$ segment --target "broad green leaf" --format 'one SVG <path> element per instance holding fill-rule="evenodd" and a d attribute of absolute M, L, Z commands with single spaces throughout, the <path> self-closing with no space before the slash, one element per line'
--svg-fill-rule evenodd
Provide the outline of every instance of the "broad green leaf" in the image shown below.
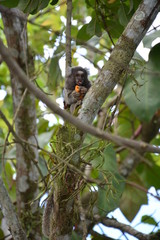
<path fill-rule="evenodd" d="M 149 162 L 149 164 L 140 163 L 137 167 L 136 170 L 138 174 L 138 175 L 142 181 L 143 182 L 145 183 L 145 187 L 148 189 L 152 186 L 156 187 L 154 188 L 156 189 L 160 189 L 160 180 L 159 182 L 160 176 L 160 157 L 158 155 L 154 154 L 148 154 L 147 153 L 146 158 Z"/>
<path fill-rule="evenodd" d="M 154 31 L 154 32 L 149 34 L 144 37 L 143 42 L 144 47 L 149 48 L 151 48 L 152 43 L 156 38 L 160 37 L 160 30 L 156 30 L 158 31 Z"/>
<path fill-rule="evenodd" d="M 77 42 L 80 41 L 88 41 L 93 35 L 88 32 L 87 33 L 88 24 L 86 24 L 78 31 L 77 38 Z"/>
<path fill-rule="evenodd" d="M 124 109 L 122 108 L 124 108 L 123 103 L 121 106 L 120 104 L 119 110 L 122 112 L 120 113 L 120 117 L 118 119 L 118 126 L 117 131 L 118 129 L 118 135 L 125 137 L 126 137 L 130 138 L 134 133 L 135 129 L 136 130 L 140 123 L 128 107 L 127 107 Z M 120 110 L 122 110 L 124 111 L 122 111 Z"/>
<path fill-rule="evenodd" d="M 18 6 L 19 9 L 26 13 L 29 13 L 35 10 L 37 7 L 39 3 L 39 0 L 31 1 L 33 0 L 20 0 Z"/>
<path fill-rule="evenodd" d="M 50 66 L 49 67 L 49 71 L 48 82 L 47 84 L 50 90 L 56 90 L 57 86 L 60 85 L 61 80 L 62 82 L 62 77 L 61 70 L 59 66 L 59 57 L 53 57 L 51 60 Z"/>
<path fill-rule="evenodd" d="M 128 18 L 126 12 L 127 14 L 127 10 L 125 9 L 125 5 L 123 4 L 122 3 L 118 11 L 118 15 L 120 24 L 125 27 L 128 23 Z"/>
<path fill-rule="evenodd" d="M 49 143 L 54 131 L 55 130 L 53 130 L 49 132 L 45 132 L 39 135 L 38 138 L 38 142 L 40 147 L 42 148 L 47 144 Z"/>
<path fill-rule="evenodd" d="M 44 119 L 45 118 L 41 118 L 39 121 L 38 125 L 37 123 L 38 133 L 40 134 L 49 130 L 49 126 L 47 125 L 49 125 L 49 121 Z"/>
<path fill-rule="evenodd" d="M 131 221 L 132 221 L 138 212 L 142 204 L 147 204 L 147 197 L 146 193 L 139 189 L 134 186 L 126 184 L 125 187 L 125 189 L 122 195 L 122 197 L 120 201 L 120 208 L 123 213 L 128 220 Z M 129 178 L 128 180 L 139 185 L 143 187 L 144 186 L 143 183 L 137 174 L 134 172 Z"/>
<path fill-rule="evenodd" d="M 130 0 L 130 5 L 129 14 L 133 9 L 134 5 L 134 1 L 132 0 Z"/>
<path fill-rule="evenodd" d="M 136 74 L 136 79 L 134 83 L 129 79 L 127 80 L 126 85 L 124 89 L 124 98 L 126 103 L 133 113 L 142 121 L 150 121 L 155 113 L 160 107 L 160 78 L 158 74 L 155 73 L 160 71 L 159 70 L 159 64 L 160 48 L 160 44 L 157 44 L 157 45 L 153 47 L 151 51 L 149 56 L 149 60 L 144 71 Z"/>
<path fill-rule="evenodd" d="M 49 0 L 20 0 L 18 6 L 19 9 L 26 13 L 29 13 L 34 14 L 38 12 L 40 10 L 44 8 L 49 4 Z"/>
<path fill-rule="evenodd" d="M 118 168 L 116 160 L 116 155 L 114 150 L 112 146 L 108 145 L 104 150 L 102 157 L 103 156 L 104 157 L 104 161 L 100 169 L 102 173 L 101 174 L 100 179 L 106 180 L 106 185 L 103 187 L 99 187 L 98 193 L 98 197 L 97 206 L 101 215 L 105 215 L 119 206 L 120 197 L 121 197 L 124 187 L 124 179 L 120 176 L 118 172 Z"/>
<path fill-rule="evenodd" d="M 44 176 L 46 176 L 48 174 L 48 170 L 46 166 L 45 159 L 41 156 L 39 156 L 39 159 L 38 164 L 40 168 L 41 172 L 43 175 Z"/>
<path fill-rule="evenodd" d="M 119 37 L 122 33 L 124 29 L 124 28 L 119 22 L 118 20 L 117 22 L 112 20 L 108 20 L 107 22 L 106 20 L 107 27 L 108 25 L 108 30 L 112 38 L 119 38 Z"/>
<path fill-rule="evenodd" d="M 103 163 L 102 169 L 107 171 L 111 171 L 112 173 L 117 172 L 118 172 L 118 168 L 116 160 L 116 154 L 111 144 L 110 144 L 104 149 L 103 153 L 104 161 L 104 165 Z"/>
<path fill-rule="evenodd" d="M 158 225 L 154 218 L 148 215 L 144 215 L 143 217 L 142 215 L 141 222 L 145 223 L 156 226 Z"/>
<path fill-rule="evenodd" d="M 98 194 L 98 199 L 97 206 L 99 210 L 100 215 L 104 216 L 111 211 L 112 211 L 118 207 L 120 202 L 120 199 L 124 189 L 124 179 L 117 173 L 112 176 L 112 181 L 108 184 L 112 184 L 104 187 L 99 187 Z"/>
<path fill-rule="evenodd" d="M 20 0 L 0 0 L 0 4 L 9 8 L 13 8 L 17 6 Z"/>
<path fill-rule="evenodd" d="M 43 1 L 45 0 L 40 0 L 39 3 L 38 8 L 36 12 L 37 12 L 42 9 L 46 8 L 48 5 L 50 0 L 47 0 Z"/>
<path fill-rule="evenodd" d="M 101 30 L 100 24 L 98 22 L 96 17 L 94 17 L 89 23 L 86 30 L 89 35 L 92 36 L 96 35 L 96 36 L 100 37 L 102 33 Z"/>

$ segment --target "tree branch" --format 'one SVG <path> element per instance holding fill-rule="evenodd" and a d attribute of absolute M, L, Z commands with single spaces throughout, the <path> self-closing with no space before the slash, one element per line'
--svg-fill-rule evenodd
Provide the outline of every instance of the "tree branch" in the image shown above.
<path fill-rule="evenodd" d="M 143 0 L 139 7 L 135 13 L 132 17 L 129 23 L 116 44 L 111 54 L 109 59 L 104 66 L 101 72 L 96 80 L 93 85 L 87 93 L 83 101 L 82 107 L 80 110 L 79 119 L 86 123 L 92 123 L 92 122 L 101 106 L 112 91 L 120 79 L 122 74 L 128 67 L 129 63 L 132 58 L 135 51 L 138 45 L 145 35 L 148 29 L 152 23 L 156 16 L 159 10 L 160 2 L 159 0 L 152 0 L 154 1 L 147 0 Z"/>
<path fill-rule="evenodd" d="M 31 92 L 39 99 L 43 102 L 56 114 L 57 114 L 67 121 L 71 123 L 84 132 L 87 132 L 99 138 L 105 139 L 115 143 L 118 145 L 127 147 L 128 148 L 135 149 L 138 151 L 160 153 L 160 148 L 151 145 L 141 141 L 139 142 L 137 141 L 124 138 L 105 132 L 101 131 L 101 130 L 91 126 L 88 124 L 84 123 L 80 120 L 70 114 L 66 111 L 61 109 L 60 108 L 57 104 L 52 101 L 42 92 L 31 82 L 28 79 L 25 73 L 24 72 L 13 59 L 10 52 L 9 51 L 3 44 L 2 40 L 0 38 L 0 52 L 2 56 L 4 61 L 6 62 L 10 70 L 27 89 Z"/>
<path fill-rule="evenodd" d="M 100 222 L 103 224 L 108 227 L 111 227 L 116 228 L 122 231 L 123 232 L 129 233 L 131 235 L 139 239 L 140 240 L 145 240 L 149 239 L 149 236 L 146 234 L 144 234 L 136 230 L 130 226 L 119 222 L 115 219 L 105 218 Z"/>
<path fill-rule="evenodd" d="M 72 0 L 67 0 L 67 18 L 66 33 L 66 72 L 69 66 L 70 68 L 71 66 L 72 61 L 71 54 L 71 24 L 72 8 Z"/>
<path fill-rule="evenodd" d="M 0 203 L 2 210 L 2 212 L 7 222 L 7 224 L 9 228 L 14 239 L 19 240 L 23 240 L 21 239 L 27 240 L 27 238 L 24 231 L 23 230 L 21 226 L 17 216 L 15 212 L 14 207 L 8 195 L 7 191 L 1 178 L 0 176 Z"/>

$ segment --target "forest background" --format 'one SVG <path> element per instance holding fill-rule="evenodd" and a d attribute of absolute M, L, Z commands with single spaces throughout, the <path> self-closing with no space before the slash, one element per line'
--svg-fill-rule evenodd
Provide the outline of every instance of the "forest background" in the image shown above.
<path fill-rule="evenodd" d="M 41 227 L 42 219 L 42 196 L 54 194 L 54 205 L 51 216 L 51 231 L 49 239 L 84 239 L 88 238 L 97 239 L 117 239 L 113 233 L 106 226 L 121 230 L 120 239 L 146 239 L 159 239 L 159 219 L 145 212 L 140 222 L 151 225 L 151 232 L 147 233 L 120 222 L 122 220 L 112 218 L 112 211 L 119 208 L 126 218 L 130 222 L 136 217 L 142 205 L 148 203 L 148 195 L 159 201 L 160 175 L 160 138 L 159 134 L 160 120 L 160 75 L 159 66 L 160 44 L 156 42 L 160 34 L 159 26 L 153 27 L 148 30 L 158 13 L 160 2 L 155 0 L 151 1 L 128 0 L 120 1 L 111 0 L 61 1 L 38 0 L 32 1 L 17 0 L 13 1 L 0 1 L 0 10 L 1 14 L 0 23 L 0 117 L 0 205 L 2 211 L 0 217 L 1 224 L 0 239 L 47 239 L 43 236 Z M 85 59 L 80 66 L 90 68 L 90 79 L 92 86 L 85 98 L 79 114 L 74 118 L 58 107 L 55 102 L 62 102 L 65 73 L 65 57 L 72 56 L 72 66 L 79 66 L 79 59 Z M 151 49 L 147 62 L 135 51 L 142 39 L 145 48 Z M 71 64 L 68 57 L 66 66 Z M 68 32 L 66 45 L 66 33 L 68 28 Z M 79 130 L 72 125 L 67 122 L 74 124 Z M 101 231 L 96 232 L 98 226 Z M 151 186 L 154 192 L 150 192 Z M 10 232 L 5 231 L 8 227 Z M 8 46 L 9 50 L 3 46 Z"/>

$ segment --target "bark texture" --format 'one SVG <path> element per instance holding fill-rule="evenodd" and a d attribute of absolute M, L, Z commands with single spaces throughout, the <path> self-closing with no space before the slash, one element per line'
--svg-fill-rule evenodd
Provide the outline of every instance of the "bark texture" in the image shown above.
<path fill-rule="evenodd" d="M 21 226 L 17 216 L 15 212 L 14 206 L 13 205 L 8 195 L 7 191 L 1 178 L 0 176 L 0 203 L 2 211 L 3 214 L 6 219 L 7 224 L 9 228 L 14 239 L 19 240 L 27 240 L 27 239 L 26 235 Z"/>
<path fill-rule="evenodd" d="M 95 116 L 107 97 L 112 91 L 120 79 L 123 73 L 127 70 L 130 60 L 131 60 L 138 45 L 145 35 L 148 29 L 157 15 L 160 5 L 160 0 L 154 0 L 153 1 L 147 0 L 143 0 L 141 4 L 133 16 L 119 39 L 114 48 L 108 61 L 104 66 L 100 74 L 84 98 L 82 107 L 80 111 L 79 118 L 84 122 L 90 124 L 94 120 Z"/>
<path fill-rule="evenodd" d="M 29 239 L 41 239 L 40 234 L 40 226 L 37 221 L 39 213 L 38 206 L 38 202 L 30 203 L 35 199 L 38 194 L 37 182 L 38 178 L 38 173 L 35 162 L 36 164 L 38 157 L 38 152 L 36 148 L 29 145 L 32 144 L 36 145 L 36 120 L 35 99 L 34 95 L 29 92 L 25 89 L 24 85 L 18 81 L 18 76 L 11 74 L 11 81 L 13 101 L 14 117 L 15 129 L 16 133 L 19 138 L 28 142 L 29 144 L 16 144 L 17 174 L 16 184 L 17 196 L 17 208 L 19 217 L 21 218 L 24 225 L 24 227 L 29 234 Z M 29 78 L 33 76 L 34 70 L 34 64 L 32 55 L 29 52 L 27 42 L 27 16 L 17 9 L 8 9 L 1 6 L 0 8 L 4 25 L 4 29 L 7 41 L 8 46 L 11 54 L 19 65 L 26 73 Z"/>

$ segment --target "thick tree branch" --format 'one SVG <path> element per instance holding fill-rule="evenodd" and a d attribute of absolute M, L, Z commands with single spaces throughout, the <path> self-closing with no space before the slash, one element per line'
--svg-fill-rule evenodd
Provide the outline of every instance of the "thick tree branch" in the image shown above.
<path fill-rule="evenodd" d="M 0 203 L 2 210 L 2 212 L 7 222 L 7 224 L 9 228 L 14 239 L 19 240 L 23 240 L 21 239 L 27 240 L 27 238 L 24 231 L 23 230 L 20 224 L 17 216 L 15 212 L 14 207 L 8 195 L 7 191 L 1 178 L 0 176 Z"/>
<path fill-rule="evenodd" d="M 37 170 L 36 164 L 38 157 L 38 152 L 37 148 L 22 143 L 20 144 L 16 144 L 16 188 L 17 210 L 19 215 L 24 223 L 28 222 L 30 226 L 29 232 L 27 228 L 29 238 L 33 240 L 40 238 L 41 232 L 40 234 L 41 228 L 38 222 L 33 224 L 32 223 L 33 218 L 40 216 L 40 209 L 38 209 L 38 201 L 34 201 L 33 200 L 37 197 L 39 190 L 37 183 L 39 178 L 39 174 Z M 27 74 L 28 78 L 32 78 L 34 74 L 34 66 L 33 57 L 28 47 L 27 34 L 27 15 L 22 12 L 16 8 L 10 9 L 4 7 L 0 9 L 2 12 L 2 18 L 4 26 L 4 31 L 6 38 L 8 47 L 10 50 L 15 62 L 17 62 L 21 68 Z M 14 119 L 13 121 L 15 125 L 15 132 L 18 137 L 32 144 L 36 144 L 36 136 L 37 132 L 36 123 L 35 97 L 25 89 L 25 87 L 22 83 L 18 81 L 17 76 L 11 73 L 11 82 L 13 102 Z M 32 201 L 33 201 L 33 205 L 27 204 Z M 26 214 L 26 212 L 31 214 Z M 27 227 L 26 225 L 23 226 Z"/>
<path fill-rule="evenodd" d="M 120 79 L 122 74 L 128 67 L 129 63 L 132 58 L 135 51 L 138 45 L 145 35 L 148 29 L 152 23 L 158 13 L 160 4 L 160 0 L 152 0 L 154 1 L 147 0 L 143 0 L 141 4 L 131 19 L 128 25 L 122 34 L 115 46 L 112 52 L 109 60 L 104 66 L 100 74 L 94 84 L 90 89 L 86 95 L 83 102 L 81 110 L 80 109 L 79 119 L 86 123 L 91 123 L 95 117 L 98 111 L 108 96 L 112 91 Z"/>
<path fill-rule="evenodd" d="M 10 70 L 14 75 L 18 77 L 19 81 L 31 92 L 39 99 L 43 102 L 56 114 L 57 114 L 67 121 L 71 123 L 84 132 L 87 132 L 99 138 L 105 139 L 115 143 L 118 145 L 127 147 L 128 148 L 132 148 L 141 151 L 160 153 L 160 148 L 151 145 L 141 141 L 141 142 L 124 138 L 105 132 L 102 131 L 93 127 L 88 124 L 85 124 L 80 120 L 73 116 L 67 112 L 59 108 L 57 104 L 52 101 L 31 82 L 29 81 L 27 77 L 23 71 L 13 59 L 11 56 L 11 54 L 8 50 L 3 44 L 2 40 L 0 40 L 0 52 L 3 58 L 3 59 L 7 64 Z"/>

